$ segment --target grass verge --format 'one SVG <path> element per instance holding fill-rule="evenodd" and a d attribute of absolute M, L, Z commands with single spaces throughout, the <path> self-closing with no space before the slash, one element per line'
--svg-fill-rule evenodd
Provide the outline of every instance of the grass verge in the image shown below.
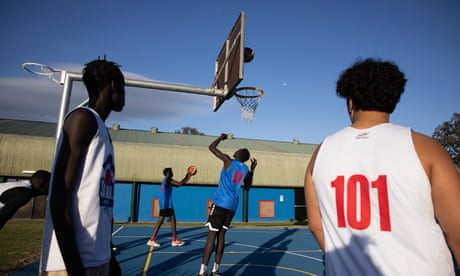
<path fill-rule="evenodd" d="M 0 276 L 9 275 L 14 271 L 18 269 L 34 262 L 40 258 L 41 243 L 43 230 L 44 221 L 32 221 L 30 220 L 22 221 L 9 220 L 0 231 Z"/>

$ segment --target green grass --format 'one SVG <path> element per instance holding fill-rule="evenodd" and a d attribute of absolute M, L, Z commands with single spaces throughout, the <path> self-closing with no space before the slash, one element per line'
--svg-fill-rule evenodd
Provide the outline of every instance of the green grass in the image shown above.
<path fill-rule="evenodd" d="M 39 259 L 40 255 L 42 235 L 43 231 L 43 221 L 33 221 L 29 220 L 23 221 L 19 221 L 9 220 L 0 231 L 0 275 L 9 275 L 9 273 L 34 262 Z"/>
<path fill-rule="evenodd" d="M 0 276 L 7 275 L 16 270 L 32 263 L 40 259 L 41 242 L 44 224 L 43 221 L 29 220 L 10 220 L 5 224 L 4 228 L 0 230 Z M 306 222 L 292 222 L 276 222 L 254 223 L 240 223 L 236 222 L 232 223 L 232 227 L 306 227 Z M 203 226 L 203 223 L 177 223 L 177 227 L 198 227 Z M 128 223 L 116 224 L 119 225 L 126 225 L 130 226 L 137 225 L 148 225 L 153 227 L 155 222 L 150 223 Z"/>

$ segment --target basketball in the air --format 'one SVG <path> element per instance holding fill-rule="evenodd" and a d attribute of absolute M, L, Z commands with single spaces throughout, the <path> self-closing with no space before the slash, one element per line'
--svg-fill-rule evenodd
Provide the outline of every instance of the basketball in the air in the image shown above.
<path fill-rule="evenodd" d="M 188 174 L 193 176 L 194 175 L 197 173 L 197 168 L 194 166 L 189 166 L 187 170 L 187 172 Z"/>
<path fill-rule="evenodd" d="M 245 49 L 244 47 L 244 62 L 247 63 L 251 62 L 254 58 L 254 51 L 250 48 L 246 47 Z"/>

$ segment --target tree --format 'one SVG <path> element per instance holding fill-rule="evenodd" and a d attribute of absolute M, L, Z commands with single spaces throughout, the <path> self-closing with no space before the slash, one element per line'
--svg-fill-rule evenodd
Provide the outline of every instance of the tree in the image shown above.
<path fill-rule="evenodd" d="M 199 131 L 195 128 L 187 127 L 182 127 L 182 129 L 180 130 L 176 130 L 175 133 L 182 134 L 199 135 L 203 135 L 205 134 Z"/>
<path fill-rule="evenodd" d="M 455 164 L 460 168 L 460 113 L 454 113 L 449 121 L 447 121 L 438 126 L 435 130 L 432 137 L 441 143 L 445 148 L 448 152 L 452 158 Z"/>

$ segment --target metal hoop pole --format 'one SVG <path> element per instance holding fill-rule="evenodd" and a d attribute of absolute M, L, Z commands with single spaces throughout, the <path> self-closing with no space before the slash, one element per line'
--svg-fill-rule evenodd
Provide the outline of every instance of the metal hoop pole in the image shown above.
<path fill-rule="evenodd" d="M 64 120 L 69 108 L 70 101 L 73 83 L 74 79 L 78 81 L 83 79 L 81 74 L 62 72 L 66 74 L 65 75 L 64 80 L 64 84 L 61 101 L 60 111 L 57 126 L 56 135 L 56 139 L 60 136 Z"/>

